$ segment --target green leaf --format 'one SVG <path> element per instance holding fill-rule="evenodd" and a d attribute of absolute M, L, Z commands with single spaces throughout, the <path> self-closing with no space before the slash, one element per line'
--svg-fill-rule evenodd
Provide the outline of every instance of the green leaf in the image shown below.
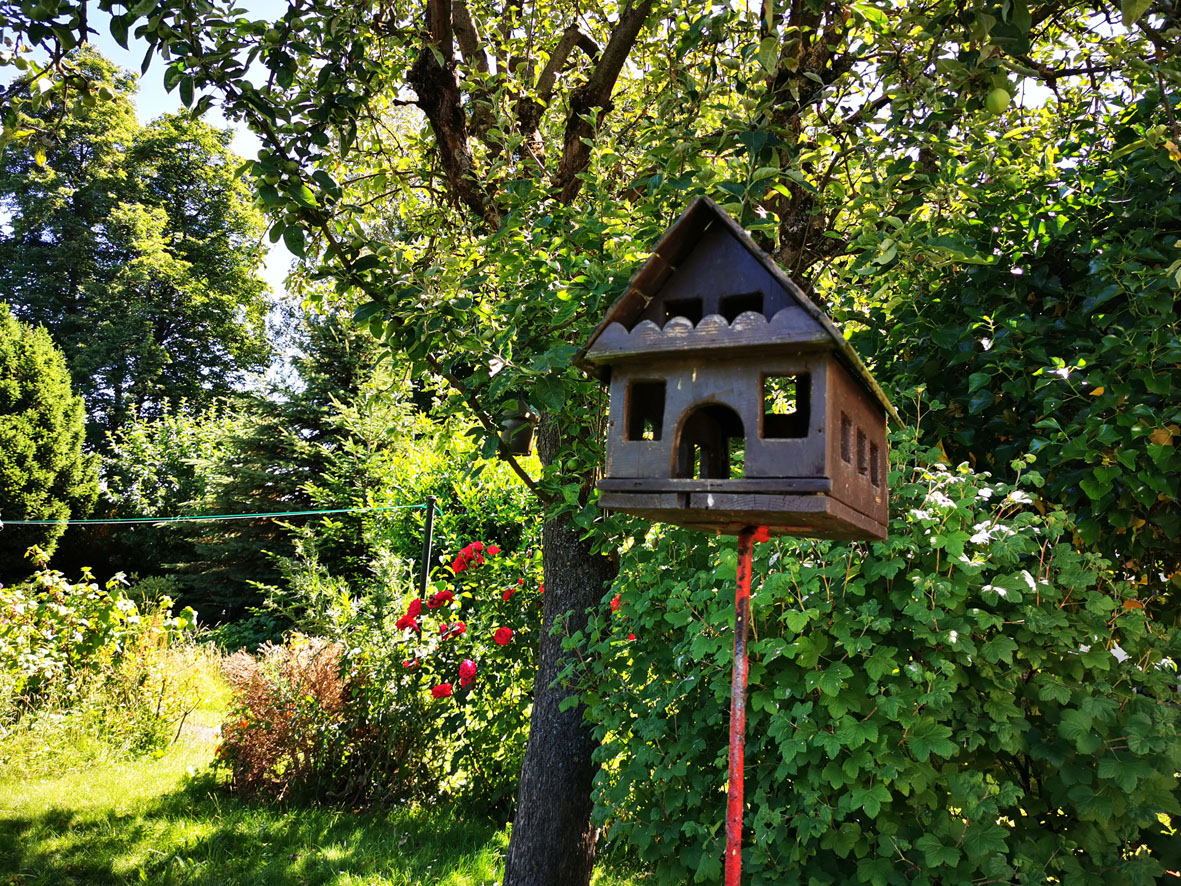
<path fill-rule="evenodd" d="M 961 852 L 957 847 L 944 844 L 939 838 L 931 834 L 924 834 L 915 841 L 914 846 L 923 852 L 926 863 L 930 867 L 945 866 L 956 866 L 961 858 Z"/>
<path fill-rule="evenodd" d="M 1144 14 L 1150 8 L 1152 0 L 1121 0 L 1121 14 L 1124 27 L 1130 29 Z"/>
<path fill-rule="evenodd" d="M 301 227 L 293 225 L 285 228 L 282 233 L 282 238 L 287 249 L 296 257 L 304 257 L 306 247 L 304 231 Z"/>
<path fill-rule="evenodd" d="M 129 19 L 125 14 L 111 17 L 109 28 L 112 36 L 118 44 L 124 49 L 128 49 L 128 42 Z"/>
<path fill-rule="evenodd" d="M 565 403 L 567 394 L 566 386 L 561 379 L 552 377 L 543 377 L 536 382 L 533 389 L 533 400 L 536 404 L 544 409 L 555 412 L 559 411 Z"/>
<path fill-rule="evenodd" d="M 953 756 L 957 750 L 957 745 L 950 740 L 951 729 L 945 725 L 937 723 L 927 717 L 916 722 L 909 732 L 908 745 L 911 752 L 918 760 L 925 761 L 933 754 L 937 756 L 948 758 Z"/>

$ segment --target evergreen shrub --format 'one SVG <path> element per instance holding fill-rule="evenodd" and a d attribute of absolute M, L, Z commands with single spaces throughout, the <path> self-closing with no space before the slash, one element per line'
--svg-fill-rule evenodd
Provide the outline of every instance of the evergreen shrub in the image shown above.
<path fill-rule="evenodd" d="M 891 477 L 892 519 L 888 541 L 860 544 L 783 538 L 755 546 L 747 719 L 744 881 L 751 884 L 941 884 L 998 883 L 1147 884 L 1178 866 L 1176 774 L 1181 765 L 1178 677 L 1181 631 L 1161 623 L 1109 563 L 1072 545 L 1073 518 L 1064 511 L 1036 507 L 1029 492 L 1042 478 L 1028 471 L 1011 487 L 962 466 L 951 469 L 900 441 Z M 659 527 L 624 555 L 620 577 L 591 623 L 583 697 L 600 741 L 595 796 L 599 823 L 655 868 L 660 883 L 718 882 L 723 858 L 735 554 L 733 541 Z"/>
<path fill-rule="evenodd" d="M 47 526 L 7 526 L 0 534 L 0 580 L 13 581 L 28 577 L 22 556 L 34 545 L 52 552 L 64 530 L 66 519 L 87 514 L 97 495 L 97 456 L 84 454 L 85 414 L 81 397 L 74 394 L 64 356 L 44 328 L 31 328 L 14 317 L 6 304 L 0 303 L 0 525 L 5 520 L 51 520 L 64 522 Z"/>

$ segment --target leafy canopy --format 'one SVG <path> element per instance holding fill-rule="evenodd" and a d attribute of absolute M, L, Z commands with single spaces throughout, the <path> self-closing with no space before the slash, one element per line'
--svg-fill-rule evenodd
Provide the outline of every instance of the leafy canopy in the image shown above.
<path fill-rule="evenodd" d="M 231 390 L 244 373 L 263 367 L 268 357 L 265 286 L 258 275 L 262 258 L 260 220 L 234 170 L 238 160 L 228 151 L 229 135 L 181 115 L 164 116 L 141 128 L 133 114 L 134 79 L 91 51 L 80 51 L 72 63 L 111 94 L 107 101 L 72 105 L 64 95 L 40 109 L 38 120 L 46 126 L 69 106 L 33 155 L 10 149 L 0 160 L 0 207 L 9 219 L 0 233 L 0 283 L 20 317 L 45 326 L 67 352 L 75 386 L 87 402 L 91 443 L 96 444 L 133 414 L 156 415 L 165 403 L 202 405 Z"/>

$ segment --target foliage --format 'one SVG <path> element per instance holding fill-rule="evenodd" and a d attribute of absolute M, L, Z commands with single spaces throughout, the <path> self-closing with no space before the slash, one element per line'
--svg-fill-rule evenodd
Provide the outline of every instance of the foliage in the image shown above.
<path fill-rule="evenodd" d="M 314 563 L 306 563 L 291 583 L 298 625 L 320 636 L 292 635 L 283 646 L 264 646 L 256 659 L 242 652 L 230 658 L 227 670 L 236 693 L 219 755 L 239 789 L 285 797 L 357 803 L 432 798 L 443 792 L 468 799 L 486 811 L 503 811 L 511 802 L 527 729 L 539 610 L 535 560 L 529 555 L 514 555 L 478 541 L 456 556 L 448 579 L 435 581 L 425 599 L 415 596 L 406 610 L 402 602 L 408 573 L 393 560 L 358 593 Z"/>
<path fill-rule="evenodd" d="M 1178 87 L 1177 9 L 1166 3 L 1054 0 L 1045 3 L 939 0 L 692 5 L 638 0 L 585 7 L 556 0 L 531 4 L 426 0 L 414 5 L 294 3 L 273 20 L 252 20 L 224 5 L 165 0 L 149 8 L 104 0 L 116 40 L 135 32 L 166 65 L 165 83 L 198 111 L 215 101 L 258 133 L 264 147 L 249 168 L 276 237 L 327 279 L 385 345 L 408 357 L 414 377 L 430 374 L 446 383 L 448 408 L 475 418 L 483 432 L 484 454 L 512 458 L 498 438 L 505 418 L 537 416 L 542 467 L 528 479 L 549 505 L 546 625 L 574 614 L 570 630 L 600 592 L 591 543 L 610 550 L 625 527 L 600 524 L 590 496 L 601 455 L 603 397 L 571 364 L 571 357 L 657 236 L 695 193 L 714 195 L 807 288 L 826 277 L 826 269 L 872 247 L 881 267 L 897 256 L 893 230 L 944 213 L 957 194 L 956 160 L 962 134 L 1010 130 L 1036 88 L 1052 94 L 1053 125 L 1091 114 L 1105 102 Z M 535 699 L 536 752 L 523 780 L 541 795 L 560 796 L 549 825 L 585 801 L 580 789 L 543 781 L 590 767 L 550 767 L 541 745 L 583 739 L 574 716 L 563 722 L 552 713 L 566 690 L 545 680 Z M 53 52 L 76 38 L 78 3 L 13 13 L 8 28 Z M 538 845 L 546 827 L 515 829 L 514 846 L 536 841 L 526 867 L 556 869 L 553 857 L 589 857 L 589 829 Z M 34 70 L 10 94 L 22 96 L 71 86 Z M 843 312 L 863 310 L 875 292 L 832 287 Z M 937 230 L 926 245 L 940 261 L 956 254 Z M 541 671 L 552 675 L 560 665 L 545 654 Z M 505 882 L 519 883 L 510 860 Z"/>
<path fill-rule="evenodd" d="M 931 261 L 920 236 L 903 229 L 883 301 L 871 311 L 875 321 L 890 331 L 875 342 L 863 335 L 867 348 L 878 347 L 880 372 L 900 386 L 923 386 L 921 429 L 932 443 L 941 442 L 951 456 L 1003 474 L 1011 460 L 1030 450 L 1047 482 L 1038 495 L 1077 514 L 1076 541 L 1099 550 L 1146 582 L 1145 594 L 1160 599 L 1181 582 L 1181 561 L 1176 541 L 1181 529 L 1181 460 L 1174 437 L 1181 435 L 1181 406 L 1177 396 L 1181 348 L 1175 303 L 1181 279 L 1181 167 L 1164 146 L 1158 97 L 1150 97 L 1097 121 L 1077 119 L 1069 132 L 1039 127 L 990 140 L 956 171 L 965 191 L 942 239 L 965 256 L 979 255 L 977 263 Z M 1043 156 L 1043 164 L 1025 163 L 1028 155 Z M 1169 607 L 1177 618 L 1176 593 Z"/>
<path fill-rule="evenodd" d="M 903 441 L 891 479 L 895 513 L 887 542 L 852 544 L 782 539 L 756 549 L 747 731 L 745 877 L 756 883 L 966 884 L 987 879 L 1018 883 L 1151 883 L 1178 860 L 1167 817 L 1179 815 L 1175 775 L 1180 764 L 1177 661 L 1181 635 L 1154 619 L 1131 585 L 1116 579 L 1103 561 L 1070 545 L 1071 519 L 1061 510 L 1039 515 L 1026 488 L 1042 482 L 1032 471 L 1011 487 L 962 466 L 951 470 Z M 627 555 L 617 587 L 618 610 L 604 599 L 591 630 L 592 661 L 584 677 L 590 715 L 601 738 L 598 814 L 613 838 L 634 845 L 668 883 L 715 882 L 723 858 L 726 755 L 736 553 L 684 530 L 654 532 Z"/>
<path fill-rule="evenodd" d="M 174 738 L 194 703 L 183 674 L 170 673 L 169 646 L 195 625 L 196 614 L 189 608 L 173 616 L 167 597 L 141 610 L 121 590 L 121 575 L 100 588 L 87 569 L 77 584 L 48 567 L 45 552 L 33 549 L 40 568 L 29 585 L 0 588 L 0 674 L 4 680 L 0 700 L 0 724 L 6 730 L 25 727 L 30 718 L 41 728 L 54 712 L 84 715 L 103 740 L 136 753 L 167 746 Z"/>
<path fill-rule="evenodd" d="M 91 444 L 103 445 L 103 433 L 117 428 L 133 414 L 155 416 L 167 404 L 207 404 L 267 361 L 265 286 L 258 275 L 262 257 L 260 220 L 234 170 L 238 161 L 228 150 L 230 135 L 182 115 L 164 116 L 141 128 L 135 121 L 132 100 L 134 81 L 91 50 L 83 50 L 73 63 L 111 97 L 106 101 L 73 107 L 34 156 L 9 150 L 0 161 L 0 203 L 7 220 L 0 232 L 0 286 L 21 318 L 44 326 L 67 352 L 75 386 L 87 402 Z M 52 100 L 39 111 L 42 125 L 63 112 Z"/>
<path fill-rule="evenodd" d="M 43 328 L 31 328 L 14 318 L 6 305 L 0 302 L 0 520 L 62 520 L 87 514 L 97 495 L 96 457 L 83 453 L 84 413 L 81 399 L 71 390 L 64 357 Z M 44 527 L 7 526 L 0 535 L 0 577 L 10 581 L 23 576 L 20 565 L 25 549 L 39 544 L 51 552 L 65 528 L 61 524 Z"/>
<path fill-rule="evenodd" d="M 152 418 L 136 413 L 108 436 L 100 467 L 102 492 L 95 515 L 112 519 L 188 516 L 210 513 L 208 503 L 221 478 L 218 469 L 230 440 L 247 428 L 252 414 L 232 401 L 218 401 L 200 410 L 184 401 L 174 407 L 166 405 Z M 101 563 L 106 570 L 124 572 L 137 581 L 169 572 L 177 587 L 169 595 L 188 594 L 187 582 L 182 583 L 181 569 L 196 559 L 194 531 L 183 523 L 161 524 L 73 527 L 68 538 L 76 550 L 67 551 L 75 561 L 84 553 L 91 562 Z M 206 617 L 217 614 L 204 606 Z"/>

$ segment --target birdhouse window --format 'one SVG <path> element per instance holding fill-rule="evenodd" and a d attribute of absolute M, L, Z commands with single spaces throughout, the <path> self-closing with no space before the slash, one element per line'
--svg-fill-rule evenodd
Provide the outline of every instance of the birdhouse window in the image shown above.
<path fill-rule="evenodd" d="M 880 450 L 877 444 L 871 442 L 870 447 L 870 476 L 871 482 L 874 487 L 881 487 L 881 465 Z"/>
<path fill-rule="evenodd" d="M 747 312 L 764 313 L 764 294 L 760 292 L 751 292 L 751 293 L 723 296 L 720 300 L 720 313 L 728 323 L 732 323 L 741 314 Z"/>
<path fill-rule="evenodd" d="M 637 380 L 628 383 L 626 409 L 626 439 L 633 441 L 657 441 L 661 440 L 666 394 L 666 382 L 662 380 Z"/>
<path fill-rule="evenodd" d="M 768 439 L 807 438 L 810 418 L 810 407 L 811 377 L 807 372 L 793 375 L 762 376 L 763 396 L 762 438 Z"/>
<path fill-rule="evenodd" d="M 735 411 L 721 404 L 708 404 L 696 408 L 682 421 L 676 448 L 675 477 L 686 479 L 734 479 L 743 477 L 743 456 L 745 444 L 745 435 L 742 420 Z"/>
<path fill-rule="evenodd" d="M 677 317 L 683 317 L 695 326 L 700 322 L 703 316 L 703 302 L 701 298 L 685 298 L 681 299 L 669 300 L 665 302 L 665 322 Z"/>
<path fill-rule="evenodd" d="M 861 429 L 857 429 L 857 467 L 858 473 L 864 476 L 868 474 L 869 470 L 869 459 L 868 440 L 866 435 Z"/>
<path fill-rule="evenodd" d="M 853 424 L 848 415 L 842 412 L 841 415 L 841 458 L 847 464 L 852 464 L 853 432 Z"/>

